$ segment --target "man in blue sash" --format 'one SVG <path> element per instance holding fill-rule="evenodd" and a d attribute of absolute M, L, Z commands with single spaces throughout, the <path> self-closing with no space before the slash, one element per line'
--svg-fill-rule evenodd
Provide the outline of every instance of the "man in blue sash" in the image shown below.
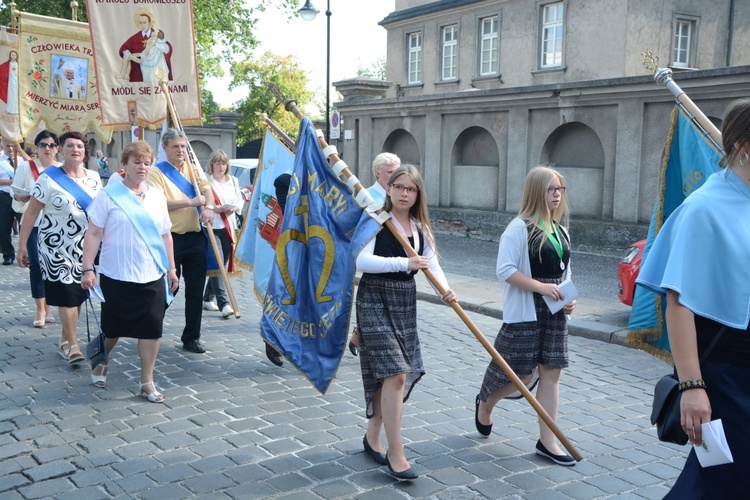
<path fill-rule="evenodd" d="M 2 141 L 3 153 L 0 157 L 0 249 L 3 255 L 3 260 L 2 265 L 11 265 L 15 259 L 15 252 L 11 238 L 11 232 L 14 219 L 16 215 L 12 208 L 12 199 L 11 186 L 14 175 L 14 169 L 12 165 L 12 157 L 8 156 L 13 152 L 13 146 L 4 139 Z"/>
<path fill-rule="evenodd" d="M 200 339 L 203 291 L 206 278 L 207 263 L 206 258 L 206 240 L 200 222 L 209 223 L 213 220 L 215 203 L 210 184 L 202 170 L 189 165 L 187 150 L 188 140 L 184 132 L 171 128 L 163 133 L 161 141 L 167 160 L 159 163 L 149 171 L 148 184 L 161 190 L 167 199 L 167 205 L 172 225 L 171 230 L 173 241 L 175 263 L 178 277 L 183 275 L 185 282 L 185 317 L 186 323 L 181 338 L 184 349 L 197 353 L 204 353 L 206 349 Z M 200 192 L 195 192 L 196 183 Z"/>

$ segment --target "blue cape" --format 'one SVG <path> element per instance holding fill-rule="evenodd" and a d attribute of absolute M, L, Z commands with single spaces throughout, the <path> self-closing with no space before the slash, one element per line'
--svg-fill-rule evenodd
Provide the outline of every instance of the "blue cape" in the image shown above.
<path fill-rule="evenodd" d="M 672 214 L 663 226 L 641 268 L 637 283 L 663 296 L 670 289 L 680 294 L 679 302 L 697 315 L 711 319 L 733 328 L 746 329 L 750 320 L 750 266 L 747 259 L 750 254 L 750 188 L 731 170 L 722 170 L 710 176 L 706 183 L 685 200 Z"/>

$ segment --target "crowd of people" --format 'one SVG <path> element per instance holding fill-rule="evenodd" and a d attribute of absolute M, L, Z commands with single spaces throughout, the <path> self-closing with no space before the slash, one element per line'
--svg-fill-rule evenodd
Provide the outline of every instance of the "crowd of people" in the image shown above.
<path fill-rule="evenodd" d="M 188 140 L 183 132 L 170 128 L 160 138 L 167 160 L 154 164 L 154 152 L 144 141 L 127 145 L 120 156 L 121 172 L 103 189 L 98 172 L 85 169 L 89 148 L 82 134 L 42 132 L 35 138 L 36 156 L 13 168 L 0 156 L 0 188 L 16 186 L 14 209 L 5 188 L 0 191 L 4 238 L 8 219 L 22 215 L 17 253 L 3 241 L 3 257 L 30 268 L 31 293 L 36 305 L 34 327 L 56 322 L 49 306 L 57 306 L 61 330 L 57 351 L 68 364 L 85 361 L 77 336 L 78 315 L 88 292 L 99 288 L 105 299 L 100 310 L 108 355 L 121 337 L 137 339 L 141 368 L 139 393 L 152 403 L 165 401 L 154 380 L 165 311 L 184 278 L 185 323 L 181 338 L 185 351 L 206 353 L 201 337 L 202 310 L 219 311 L 224 318 L 234 313 L 221 280 L 207 274 L 206 229 L 213 231 L 225 265 L 231 265 L 237 213 L 243 205 L 237 180 L 229 174 L 229 157 L 220 149 L 208 161 L 208 177 L 188 161 Z M 681 402 L 682 424 L 692 444 L 702 445 L 701 424 L 722 418 L 735 463 L 703 469 L 692 450 L 669 498 L 741 497 L 749 484 L 743 469 L 750 463 L 749 442 L 750 393 L 743 381 L 750 368 L 749 320 L 750 292 L 744 285 L 743 246 L 750 236 L 744 213 L 750 214 L 750 99 L 730 105 L 723 122 L 725 153 L 718 171 L 668 218 L 643 265 L 639 283 L 666 297 L 666 317 L 677 376 L 685 386 Z M 363 442 L 364 453 L 398 479 L 411 480 L 418 477 L 405 455 L 401 431 L 404 404 L 427 371 L 422 361 L 417 314 L 415 273 L 428 270 L 435 277 L 439 298 L 450 305 L 458 300 L 441 270 L 422 177 L 415 166 L 403 164 L 395 154 L 383 153 L 372 164 L 375 183 L 368 193 L 390 216 L 394 230 L 381 230 L 356 255 L 356 270 L 362 273 L 356 295 L 356 323 L 349 348 L 360 360 L 367 424 Z M 518 216 L 509 223 L 500 239 L 495 274 L 503 285 L 503 322 L 493 346 L 528 389 L 536 388 L 536 398 L 554 423 L 558 415 L 561 371 L 568 367 L 568 319 L 576 307 L 576 300 L 566 300 L 560 285 L 571 277 L 571 238 L 567 229 L 569 216 L 565 178 L 550 165 L 540 165 L 527 172 Z M 494 360 L 486 369 L 473 405 L 476 432 L 489 437 L 495 422 L 493 411 L 503 399 L 518 397 L 519 388 Z M 562 450 L 552 429 L 540 418 L 535 453 L 556 464 L 573 467 L 577 461 Z M 712 234 L 712 240 L 703 242 L 720 258 L 701 259 L 708 271 L 695 273 L 694 263 L 700 256 L 695 234 Z M 723 324 L 728 330 L 705 364 L 697 359 Z M 112 363 L 107 360 L 91 372 L 91 382 L 104 389 Z M 563 302 L 553 313 L 547 302 Z"/>

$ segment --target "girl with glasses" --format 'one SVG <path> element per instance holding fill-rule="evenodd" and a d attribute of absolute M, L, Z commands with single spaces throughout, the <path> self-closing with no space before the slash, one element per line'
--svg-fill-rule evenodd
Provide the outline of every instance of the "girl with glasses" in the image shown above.
<path fill-rule="evenodd" d="M 447 291 L 441 298 L 448 303 L 457 300 L 454 292 L 449 289 L 444 274 L 439 266 L 434 235 L 431 229 L 422 178 L 415 166 L 403 165 L 396 169 L 388 180 L 384 210 L 390 213 L 394 225 L 419 255 L 410 258 L 394 235 L 384 228 L 362 250 L 356 259 L 357 270 L 363 273 L 357 292 L 356 308 L 359 333 L 360 361 L 365 394 L 368 429 L 363 441 L 364 450 L 377 464 L 386 465 L 397 479 L 413 479 L 418 477 L 405 458 L 401 434 L 403 405 L 414 386 L 424 374 L 416 321 L 416 288 L 414 276 L 418 270 L 430 269 Z M 389 450 L 385 453 L 381 442 L 381 429 L 384 425 Z"/>
<path fill-rule="evenodd" d="M 568 233 L 560 223 L 569 219 L 563 176 L 548 166 L 537 166 L 526 176 L 521 209 L 517 217 L 511 221 L 501 237 L 496 270 L 499 280 L 505 283 L 503 299 L 503 324 L 493 346 L 530 389 L 539 383 L 536 398 L 552 419 L 556 421 L 559 396 L 559 382 L 562 369 L 568 367 L 567 330 L 566 315 L 571 314 L 576 305 L 574 300 L 553 315 L 542 296 L 557 300 L 564 299 L 558 287 L 563 280 L 570 277 L 570 246 Z M 501 399 L 522 397 L 496 362 L 492 361 L 486 371 L 480 392 L 475 401 L 475 425 L 480 434 L 488 437 L 492 428 L 492 410 Z M 539 418 L 540 438 L 536 445 L 536 453 L 560 465 L 569 466 L 575 465 L 575 460 L 561 450 L 551 429 Z"/>

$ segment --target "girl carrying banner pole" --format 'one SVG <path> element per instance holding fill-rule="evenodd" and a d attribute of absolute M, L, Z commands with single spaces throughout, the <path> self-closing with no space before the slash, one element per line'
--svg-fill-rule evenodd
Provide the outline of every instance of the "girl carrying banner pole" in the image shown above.
<path fill-rule="evenodd" d="M 469 317 L 457 301 L 452 301 L 450 305 L 478 340 L 534 409 L 544 422 L 557 437 L 561 443 L 576 461 L 582 460 L 582 456 L 564 434 L 545 410 L 484 335 Z M 272 87 L 271 89 L 278 101 L 284 104 L 286 110 L 293 113 L 300 121 L 304 116 L 294 100 L 285 98 L 276 87 Z M 405 249 L 409 258 L 418 255 L 401 234 L 389 218 L 384 224 L 391 232 Z M 345 177 L 349 186 L 354 186 L 352 189 L 358 198 L 360 192 L 366 189 L 351 172 L 345 164 L 339 174 Z M 334 148 L 330 147 L 322 136 L 318 134 L 318 139 L 325 156 L 330 158 L 331 165 L 335 168 L 337 164 L 342 163 Z M 426 269 L 424 274 L 439 294 L 444 295 L 447 291 L 430 270 Z"/>

